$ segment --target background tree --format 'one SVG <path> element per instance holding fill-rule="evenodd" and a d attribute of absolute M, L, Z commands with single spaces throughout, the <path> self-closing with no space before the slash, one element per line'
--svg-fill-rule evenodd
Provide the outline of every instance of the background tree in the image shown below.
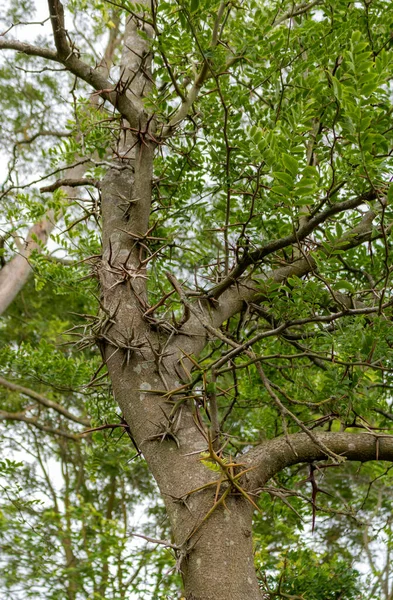
<path fill-rule="evenodd" d="M 89 347 L 98 344 L 103 361 L 91 371 L 93 388 L 107 371 L 124 425 L 154 476 L 166 506 L 173 537 L 170 542 L 188 599 L 291 597 L 321 593 L 304 580 L 294 560 L 273 587 L 262 542 L 255 576 L 252 531 L 253 514 L 271 498 L 279 497 L 295 510 L 305 484 L 311 488 L 310 504 L 313 528 L 319 508 L 335 515 L 338 500 L 345 501 L 339 474 L 344 472 L 353 487 L 359 479 L 343 461 L 393 460 L 393 442 L 389 434 L 391 351 L 390 229 L 391 225 L 391 8 L 386 1 L 286 3 L 179 2 L 105 3 L 68 2 L 66 15 L 59 0 L 48 0 L 52 37 L 30 44 L 14 38 L 9 18 L 0 42 L 5 58 L 3 73 L 6 130 L 14 145 L 3 192 L 6 220 L 0 276 L 2 310 L 12 302 L 33 268 L 38 289 L 53 283 L 53 292 L 67 288 L 76 295 L 79 277 L 92 276 L 83 289 L 90 294 L 90 307 L 73 316 L 66 340 L 77 338 L 81 371 L 89 371 L 86 356 L 96 359 Z M 74 359 L 64 351 L 59 361 L 40 345 L 24 352 L 48 372 L 40 383 L 78 386 Z M 324 597 L 357 597 L 356 575 L 332 563 L 343 575 L 341 587 L 321 574 L 320 586 L 330 585 Z M 3 420 L 23 421 L 35 428 L 49 428 L 39 409 L 25 404 L 2 411 Z M 3 358 L 3 369 L 21 379 L 15 356 L 22 353 L 10 344 Z M 80 401 L 80 393 L 56 410 L 67 420 Z M 325 472 L 334 498 L 321 499 L 320 479 Z M 87 405 L 93 427 L 109 425 L 99 412 Z M 56 250 L 66 257 L 57 262 L 45 247 L 50 233 Z M 389 598 L 389 571 L 375 583 Z M 38 143 L 43 152 L 31 171 L 32 143 Z M 29 21 L 31 7 L 25 4 L 13 21 Z M 106 52 L 99 52 L 105 25 L 111 32 Z M 305 551 L 303 560 L 318 570 L 318 561 Z M 47 137 L 63 139 L 56 147 L 46 145 Z M 82 411 L 71 421 L 85 425 Z M 70 89 L 71 104 L 62 100 Z"/>

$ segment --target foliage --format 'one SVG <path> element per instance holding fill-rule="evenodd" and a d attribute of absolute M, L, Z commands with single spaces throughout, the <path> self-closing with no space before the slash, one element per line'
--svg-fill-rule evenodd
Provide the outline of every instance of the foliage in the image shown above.
<path fill-rule="evenodd" d="M 34 274 L 1 320 L 1 376 L 24 389 L 0 387 L 1 444 L 9 457 L 0 462 L 1 489 L 0 538 L 3 567 L 0 585 L 6 597 L 78 598 L 171 597 L 180 589 L 175 559 L 168 549 L 141 548 L 130 541 L 130 518 L 143 508 L 151 512 L 143 530 L 148 535 L 169 538 L 169 526 L 143 459 L 128 435 L 130 431 L 113 398 L 104 347 L 109 338 L 113 355 L 124 353 L 123 374 L 136 352 L 153 352 L 133 321 L 118 347 L 107 334 L 117 315 L 107 310 L 97 280 L 104 270 L 102 216 L 103 183 L 113 167 L 122 178 L 133 149 L 128 140 L 136 138 L 141 148 L 156 144 L 149 231 L 126 231 L 140 246 L 139 262 L 147 267 L 147 296 L 140 303 L 160 341 L 176 336 L 187 321 L 187 310 L 206 301 L 211 314 L 234 280 L 243 294 L 241 308 L 210 333 L 208 342 L 198 356 L 182 355 L 180 384 L 198 417 L 193 420 L 211 433 L 214 410 L 219 417 L 222 464 L 203 451 L 198 459 L 214 478 L 256 443 L 299 432 L 366 432 L 371 436 L 385 436 L 393 419 L 389 376 L 393 367 L 391 263 L 392 186 L 392 11 L 387 0 L 355 2 L 324 0 L 294 7 L 292 2 L 155 1 L 151 8 L 126 1 L 71 0 L 66 7 L 72 51 L 93 70 L 99 65 L 114 90 L 133 85 L 121 69 L 121 41 L 128 18 L 138 18 L 140 39 L 148 37 L 141 24 L 151 26 L 154 86 L 142 102 L 155 125 L 150 132 L 134 131 L 100 88 L 96 91 L 62 64 L 5 48 L 0 70 L 1 148 L 7 163 L 0 194 L 2 201 L 0 262 L 3 270 L 19 254 L 35 223 L 49 222 L 47 240 L 33 232 L 34 250 L 27 256 Z M 384 463 L 319 469 L 310 487 L 312 472 L 296 465 L 277 474 L 262 491 L 255 523 L 255 560 L 262 589 L 268 598 L 346 599 L 388 597 L 392 582 L 380 570 L 374 548 L 383 540 L 388 558 L 392 542 L 390 498 L 384 494 L 392 476 Z M 5 40 L 35 16 L 32 2 L 9 2 L 0 15 Z M 142 441 L 179 442 L 172 426 L 186 400 L 161 389 L 168 428 Z M 370 590 L 366 590 L 357 568 L 366 555 L 370 563 Z M 116 293 L 138 277 L 122 270 L 111 287 Z M 51 31 L 43 24 L 36 46 L 53 48 Z M 46 188 L 60 178 L 84 179 L 75 187 Z M 310 549 L 307 521 L 316 523 L 317 552 Z M 140 198 L 121 198 L 126 219 Z M 195 90 L 195 97 L 184 120 L 175 119 Z M 175 289 L 168 271 L 180 282 Z"/>
<path fill-rule="evenodd" d="M 293 597 L 301 598 L 301 594 L 311 600 L 336 600 L 340 598 L 347 600 L 355 600 L 363 597 L 364 592 L 359 585 L 359 573 L 348 566 L 348 562 L 340 558 L 318 555 L 308 548 L 303 548 L 300 544 L 296 549 L 287 552 L 275 567 L 281 571 L 277 577 L 269 576 L 264 578 L 262 588 L 267 590 L 267 597 L 283 597 L 287 594 Z"/>

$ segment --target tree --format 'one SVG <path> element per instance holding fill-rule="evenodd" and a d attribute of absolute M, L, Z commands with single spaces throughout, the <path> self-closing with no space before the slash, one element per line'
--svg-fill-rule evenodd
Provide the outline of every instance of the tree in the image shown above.
<path fill-rule="evenodd" d="M 0 46 L 8 60 L 3 70 L 5 114 L 13 115 L 8 137 L 18 132 L 2 196 L 11 225 L 6 229 L 0 282 L 2 311 L 10 305 L 33 269 L 39 285 L 64 277 L 66 266 L 52 261 L 45 247 L 49 236 L 71 256 L 80 256 L 98 281 L 97 314 L 75 315 L 80 350 L 98 344 L 105 369 L 135 447 L 141 452 L 160 489 L 171 524 L 172 543 L 188 600 L 263 598 L 253 561 L 252 520 L 262 493 L 285 498 L 297 492 L 280 485 L 280 473 L 292 466 L 307 463 L 313 521 L 320 506 L 319 474 L 341 470 L 343 461 L 393 460 L 393 441 L 385 426 L 391 419 L 388 378 L 392 365 L 390 224 L 391 220 L 391 18 L 388 3 L 382 0 L 354 3 L 324 0 L 296 5 L 289 2 L 247 3 L 199 1 L 183 2 L 68 2 L 66 15 L 60 0 L 48 0 L 53 39 L 32 44 L 12 37 L 12 26 L 0 37 Z M 44 177 L 61 177 L 39 191 L 27 180 L 29 151 L 21 143 L 49 136 L 64 138 L 57 147 L 46 147 L 37 165 Z M 103 34 L 101 18 L 112 32 L 104 58 L 99 55 L 92 36 Z M 99 190 L 99 196 L 69 194 L 69 188 Z M 67 86 L 72 92 L 70 109 L 63 100 Z M 62 71 L 57 81 L 50 75 L 54 65 Z M 101 249 L 97 250 L 97 226 L 101 226 Z M 29 21 L 28 5 L 19 21 Z M 122 31 L 119 54 L 115 48 Z M 14 174 L 19 160 L 19 180 Z"/>

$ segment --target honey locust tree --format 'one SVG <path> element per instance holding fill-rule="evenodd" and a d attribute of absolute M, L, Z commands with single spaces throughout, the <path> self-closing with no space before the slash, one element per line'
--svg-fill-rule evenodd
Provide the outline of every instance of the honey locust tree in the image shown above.
<path fill-rule="evenodd" d="M 339 0 L 294 4 L 290 2 L 147 1 L 139 3 L 47 0 L 51 33 L 30 43 L 16 23 L 32 21 L 30 2 L 23 3 L 0 37 L 4 57 L 3 86 L 6 150 L 11 151 L 2 198 L 9 223 L 4 232 L 0 284 L 1 311 L 7 308 L 33 271 L 39 286 L 47 277 L 60 282 L 67 265 L 54 261 L 49 252 L 64 248 L 62 263 L 77 255 L 97 282 L 97 313 L 75 316 L 76 349 L 97 345 L 103 362 L 93 381 L 108 372 L 117 405 L 162 494 L 172 531 L 172 547 L 188 600 L 253 599 L 289 594 L 258 579 L 254 565 L 252 522 L 262 494 L 286 499 L 301 493 L 284 485 L 288 468 L 307 463 L 312 521 L 321 505 L 318 478 L 324 473 L 337 478 L 345 461 L 393 460 L 389 382 L 392 364 L 390 227 L 392 222 L 391 143 L 392 10 L 389 2 L 378 0 L 350 3 Z M 98 35 L 100 18 L 121 38 L 120 50 L 109 58 Z M 344 593 L 332 584 L 326 599 Z M 32 148 L 42 149 L 31 171 Z"/>

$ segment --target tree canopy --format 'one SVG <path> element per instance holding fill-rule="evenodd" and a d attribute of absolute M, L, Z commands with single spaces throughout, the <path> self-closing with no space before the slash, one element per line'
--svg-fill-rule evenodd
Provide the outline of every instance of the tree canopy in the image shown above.
<path fill-rule="evenodd" d="M 45 7 L 28 0 L 9 0 L 0 11 L 0 151 L 2 155 L 0 266 L 0 397 L 1 483 L 0 542 L 2 571 L 0 585 L 4 597 L 57 599 L 186 598 L 192 600 L 302 598 L 391 600 L 392 505 L 388 491 L 393 457 L 391 377 L 393 363 L 391 227 L 393 223 L 392 146 L 393 11 L 388 0 L 319 0 L 297 4 L 286 0 L 144 0 L 135 4 L 125 0 L 49 0 Z M 368 579 L 357 571 L 367 561 Z"/>

